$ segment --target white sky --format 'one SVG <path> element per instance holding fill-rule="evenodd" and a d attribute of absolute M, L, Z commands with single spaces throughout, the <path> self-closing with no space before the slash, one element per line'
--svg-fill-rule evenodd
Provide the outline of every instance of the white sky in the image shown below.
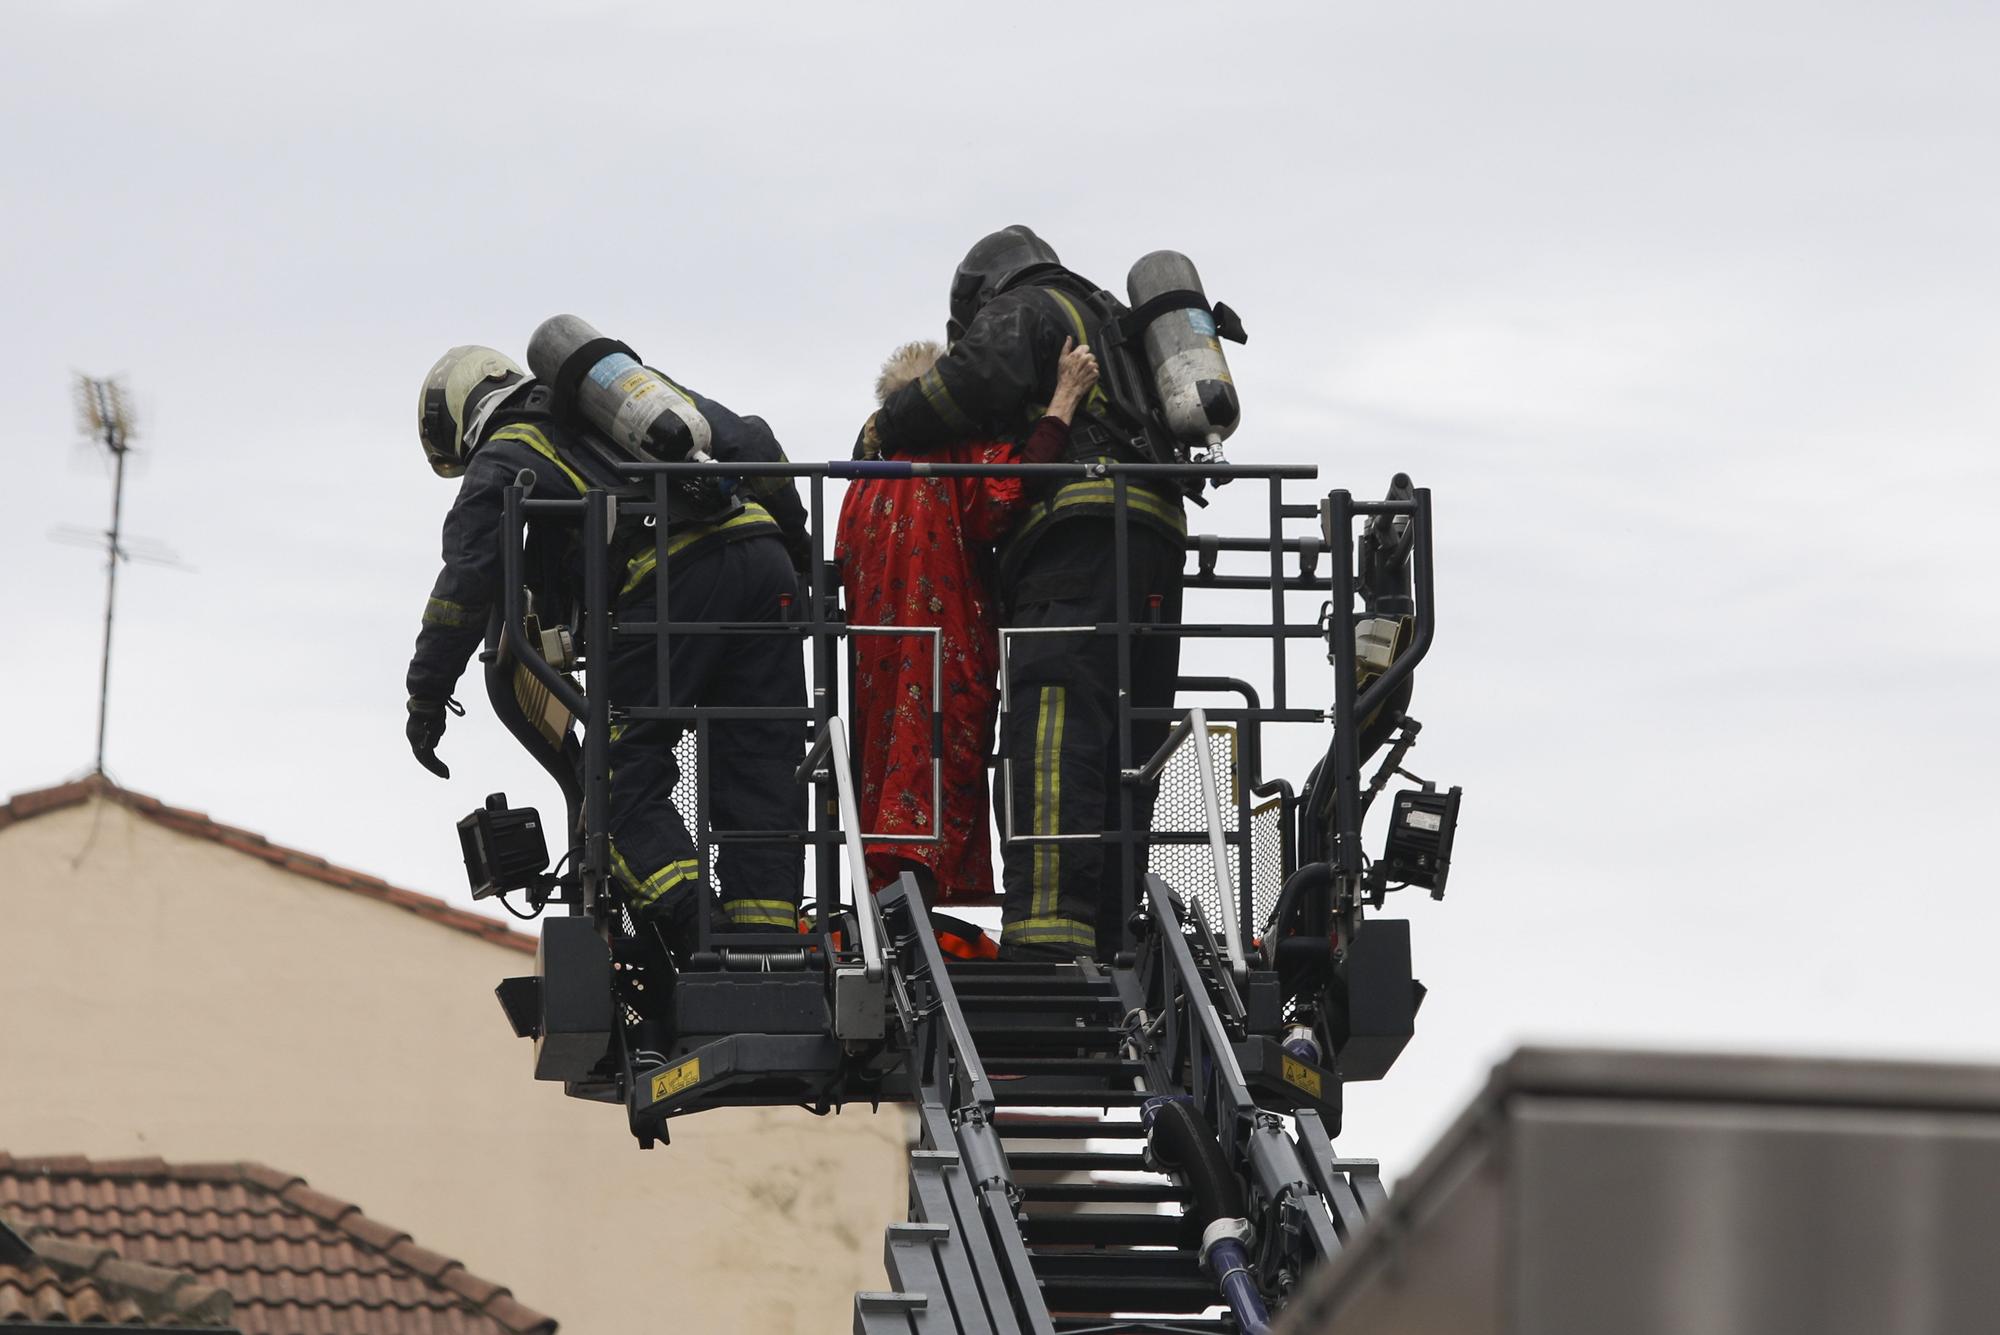
<path fill-rule="evenodd" d="M 520 349 L 541 317 L 574 310 L 737 410 L 766 415 L 796 459 L 844 454 L 889 347 L 940 330 L 950 269 L 979 234 L 1022 220 L 1107 287 L 1154 247 L 1185 249 L 1253 335 L 1231 358 L 1247 407 L 1232 458 L 1319 463 L 1324 484 L 1375 494 L 1398 467 L 1436 491 L 1442 626 L 1414 711 L 1429 725 L 1412 765 L 1467 792 L 1450 901 L 1408 903 L 1429 998 L 1418 1039 L 1386 1084 L 1352 1088 L 1345 1149 L 1403 1173 L 1497 1056 L 1524 1039 L 1997 1058 L 1991 817 L 2000 645 L 1996 358 L 2000 9 L 1967 3 L 1617 5 L 1527 4 L 832 6 L 12 4 L 0 57 L 0 387 L 10 408 L 0 539 L 7 574 L 0 788 L 39 788 L 89 767 L 103 587 L 96 560 L 45 538 L 53 525 L 103 523 L 106 475 L 72 444 L 69 373 L 126 374 L 143 412 L 145 460 L 128 484 L 127 532 L 171 544 L 197 573 L 129 567 L 122 584 L 108 768 L 126 784 L 415 887 L 463 900 L 451 822 L 491 790 L 551 798 L 481 706 L 449 732 L 450 784 L 421 772 L 403 744 L 402 676 L 451 494 L 420 462 L 411 409 L 423 369 L 455 342 Z M 1331 677 L 1302 650 L 1297 698 L 1326 698 Z M 1271 744 L 1296 781 L 1319 740 Z M 1195 526 L 1226 530 L 1234 495 Z"/>

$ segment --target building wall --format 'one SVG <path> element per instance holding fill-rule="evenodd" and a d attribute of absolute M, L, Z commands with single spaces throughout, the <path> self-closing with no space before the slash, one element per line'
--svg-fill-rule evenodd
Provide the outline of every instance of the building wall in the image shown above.
<path fill-rule="evenodd" d="M 570 1335 L 661 1330 L 831 1333 L 850 1329 L 852 1290 L 882 1287 L 881 1228 L 904 1213 L 906 1118 L 896 1109 L 817 1118 L 799 1109 L 716 1111 L 674 1123 L 672 1145 L 639 1152 L 617 1108 L 565 1099 L 557 1086 L 531 1081 L 529 1044 L 510 1035 L 492 992 L 500 977 L 531 970 L 531 957 L 163 827 L 108 801 L 98 799 L 0 830 L 0 1146 L 19 1154 L 159 1155 L 170 1161 L 254 1159 L 299 1174 L 557 1317 Z"/>

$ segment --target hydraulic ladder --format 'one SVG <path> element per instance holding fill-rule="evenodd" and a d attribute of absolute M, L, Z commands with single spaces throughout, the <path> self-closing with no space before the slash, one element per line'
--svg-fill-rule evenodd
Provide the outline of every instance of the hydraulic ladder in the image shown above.
<path fill-rule="evenodd" d="M 856 1335 L 1052 1335 L 1056 1332 L 1229 1331 L 1247 1327 L 1224 1306 L 1215 1266 L 1203 1263 L 1203 1229 L 1185 1176 L 1167 1171 L 1148 1146 L 1147 1112 L 1164 1100 L 1184 1100 L 1203 1116 L 1232 1172 L 1248 1184 L 1249 1270 L 1266 1301 L 1280 1302 L 1307 1267 L 1334 1254 L 1384 1196 L 1374 1162 L 1335 1157 L 1323 1112 L 1302 1088 L 1257 1102 L 1242 1069 L 1263 1039 L 1234 1032 L 1215 998 L 1231 988 L 1225 963 L 1201 923 L 1187 924 L 1166 883 L 1149 876 L 1146 930 L 1130 963 L 1002 964 L 948 960 L 937 947 L 921 902 L 907 881 L 881 896 L 886 923 L 918 1016 L 909 1070 L 920 1127 L 910 1159 L 910 1219 L 888 1227 L 884 1260 L 893 1290 L 856 1295 Z"/>
<path fill-rule="evenodd" d="M 576 1097 L 622 1105 L 639 1145 L 665 1144 L 671 1119 L 722 1106 L 908 1102 L 916 1113 L 907 1220 L 887 1227 L 886 1290 L 856 1294 L 853 1328 L 862 1335 L 1054 1335 L 1058 1332 L 1259 1332 L 1311 1269 L 1339 1252 L 1386 1199 L 1375 1162 L 1337 1156 L 1343 1083 L 1382 1078 L 1410 1038 L 1424 989 L 1412 978 L 1407 921 L 1368 915 L 1404 884 L 1442 892 L 1458 793 L 1397 792 L 1388 850 L 1372 863 L 1360 849 L 1363 818 L 1417 736 L 1403 708 L 1432 634 L 1429 495 L 1399 476 L 1382 503 L 1334 491 L 1311 507 L 1283 503 L 1280 481 L 1313 470 L 1290 465 L 1229 470 L 1269 484 L 1269 532 L 1260 539 L 1190 538 L 1187 588 L 1271 598 L 1269 623 L 1117 623 L 1065 632 L 1261 639 L 1271 648 L 1270 700 L 1234 677 L 1182 677 L 1183 691 L 1240 693 L 1245 703 L 1212 710 L 1120 707 L 1127 753 L 1132 723 L 1174 724 L 1154 756 L 1121 758 L 1127 812 L 1100 836 L 1124 863 L 1124 926 L 1104 961 L 1022 964 L 947 959 L 911 877 L 870 896 L 845 733 L 829 687 L 796 712 L 813 737 L 797 778 L 817 789 L 812 828 L 791 835 L 820 851 L 799 936 L 732 934 L 701 918 L 693 942 L 673 947 L 636 929 L 605 885 L 608 772 L 603 748 L 614 704 L 551 661 L 531 636 L 518 543 L 502 545 L 504 590 L 486 666 L 489 698 L 564 791 L 569 871 L 547 871 L 547 849 L 518 847 L 540 817 L 497 796 L 459 824 L 474 896 L 525 890 L 532 914 L 559 902 L 569 912 L 545 918 L 534 976 L 506 980 L 498 992 L 516 1033 L 535 1043 L 534 1073 Z M 609 579 L 591 564 L 582 619 L 600 652 L 619 634 L 675 634 L 794 634 L 809 648 L 816 682 L 834 683 L 834 646 L 851 628 L 835 616 L 826 566 L 815 562 L 803 621 L 781 625 L 612 624 Z M 670 481 L 720 464 L 655 464 L 630 469 L 651 492 L 540 501 L 510 487 L 503 529 L 517 535 L 526 517 L 579 524 L 584 551 L 606 551 L 615 513 L 654 519 L 664 564 Z M 1260 726 L 1332 723 L 1328 753 L 1298 789 L 1261 775 Z M 1191 755 L 1198 829 L 1134 822 L 1135 801 L 1176 754 Z M 1334 675 L 1331 710 L 1287 701 L 1285 647 L 1296 639 L 1323 640 Z M 930 466 L 933 471 L 1125 478 L 1206 470 L 1137 465 Z M 1253 876 L 1252 800 L 1269 796 L 1277 811 L 1279 878 Z M 731 472 L 808 478 L 814 532 L 824 532 L 821 484 L 860 465 L 730 465 Z M 638 706 L 628 716 L 685 716 L 698 777 L 718 712 Z M 700 846 L 770 834 L 713 831 L 699 796 L 687 814 Z M 1317 625 L 1288 616 L 1290 593 L 1326 596 Z M 1269 570 L 1247 575 L 1217 568 L 1220 554 L 1264 555 Z M 1211 718 L 1239 730 L 1225 763 L 1210 752 Z M 1388 758 L 1364 790 L 1360 765 L 1383 747 Z M 1317 533 L 1286 536 L 1285 521 L 1304 521 Z"/>

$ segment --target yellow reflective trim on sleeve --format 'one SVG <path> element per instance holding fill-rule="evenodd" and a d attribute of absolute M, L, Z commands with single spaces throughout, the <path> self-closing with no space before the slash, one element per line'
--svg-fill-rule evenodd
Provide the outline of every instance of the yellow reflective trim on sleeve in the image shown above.
<path fill-rule="evenodd" d="M 758 525 L 768 526 L 775 531 L 779 527 L 768 511 L 755 502 L 745 502 L 743 512 L 719 524 L 689 526 L 671 532 L 668 543 L 669 559 L 695 543 L 718 534 L 733 533 Z M 632 592 L 656 571 L 658 555 L 656 546 L 650 546 L 628 562 L 626 579 L 620 590 L 621 597 Z"/>
<path fill-rule="evenodd" d="M 489 439 L 493 441 L 513 441 L 527 446 L 556 465 L 580 493 L 589 491 L 589 484 L 565 462 L 544 433 L 538 428 L 530 424 L 520 423 L 504 427 Z"/>
<path fill-rule="evenodd" d="M 974 429 L 974 424 L 958 406 L 935 366 L 920 376 L 918 383 L 927 402 L 945 423 L 954 430 L 968 433 Z"/>
<path fill-rule="evenodd" d="M 473 610 L 455 602 L 435 597 L 429 597 L 422 619 L 423 625 L 454 629 L 474 626 L 479 618 Z"/>

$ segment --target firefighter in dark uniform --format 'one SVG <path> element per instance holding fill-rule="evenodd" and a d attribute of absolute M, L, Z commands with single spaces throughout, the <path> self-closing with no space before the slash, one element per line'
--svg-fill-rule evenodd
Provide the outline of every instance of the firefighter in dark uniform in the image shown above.
<path fill-rule="evenodd" d="M 1007 666 L 1009 702 L 999 747 L 1012 766 L 1011 790 L 1001 798 L 1003 834 L 1010 795 L 1014 835 L 1042 836 L 1045 841 L 1003 844 L 1003 959 L 1065 959 L 1115 948 L 1123 869 L 1114 845 L 1087 836 L 1121 827 L 1116 638 L 1082 633 L 1009 636 Z M 1020 435 L 1039 417 L 1052 392 L 1065 339 L 1095 345 L 1106 322 L 1125 312 L 1115 299 L 1062 266 L 1055 252 L 1028 228 L 1015 225 L 981 239 L 960 264 L 951 287 L 950 349 L 927 374 L 890 397 L 862 431 L 862 453 L 884 448 L 917 451 L 956 439 Z M 1117 619 L 1119 593 L 1114 568 L 1114 482 L 1107 477 L 1068 481 L 1037 500 L 1000 545 L 998 586 L 1004 624 L 1015 629 L 1101 624 Z M 1129 545 L 1124 607 L 1134 621 L 1179 622 L 1186 523 L 1182 490 L 1132 481 L 1126 492 Z M 1100 382 L 1077 414 L 1070 435 L 1070 461 L 1168 462 Z M 1178 635 L 1133 636 L 1130 703 L 1139 709 L 1173 704 L 1179 653 Z M 1169 723 L 1134 723 L 1132 763 L 1140 763 L 1164 740 Z M 1136 792 L 1134 829 L 1148 828 L 1152 802 Z"/>
<path fill-rule="evenodd" d="M 549 411 L 549 394 L 512 361 L 489 348 L 459 347 L 443 356 L 425 379 L 420 401 L 420 435 L 434 472 L 464 478 L 443 528 L 443 565 L 428 600 L 408 673 L 408 740 L 419 762 L 443 778 L 450 772 L 435 753 L 449 712 L 463 713 L 451 695 L 498 602 L 504 491 L 524 468 L 534 474 L 536 496 L 561 497 L 627 486 L 610 455 Z M 680 772 L 673 750 L 685 723 L 624 718 L 623 711 L 657 702 L 656 639 L 648 635 L 618 637 L 608 656 L 612 705 L 610 825 L 613 878 L 635 916 L 671 925 L 689 923 L 702 871 L 699 854 L 672 796 Z M 810 558 L 805 510 L 789 478 L 759 479 L 703 522 L 669 523 L 670 613 L 675 620 L 784 621 L 797 592 L 795 566 Z M 798 722 L 753 720 L 712 724 L 709 798 L 712 827 L 722 830 L 793 830 L 804 825 L 805 794 L 794 773 L 803 756 L 803 728 Z M 675 636 L 670 642 L 670 680 L 674 706 L 804 706 L 806 698 L 801 648 L 793 635 Z M 802 845 L 728 843 L 716 860 L 722 911 L 738 930 L 795 930 L 803 880 Z M 582 559 L 576 526 L 530 522 L 523 564 L 529 587 L 546 620 L 581 625 Z M 659 583 L 652 529 L 622 522 L 613 540 L 620 566 L 616 617 L 629 621 L 654 621 Z M 782 461 L 785 456 L 767 425 L 675 385 L 711 425 L 710 453 L 720 461 Z"/>

